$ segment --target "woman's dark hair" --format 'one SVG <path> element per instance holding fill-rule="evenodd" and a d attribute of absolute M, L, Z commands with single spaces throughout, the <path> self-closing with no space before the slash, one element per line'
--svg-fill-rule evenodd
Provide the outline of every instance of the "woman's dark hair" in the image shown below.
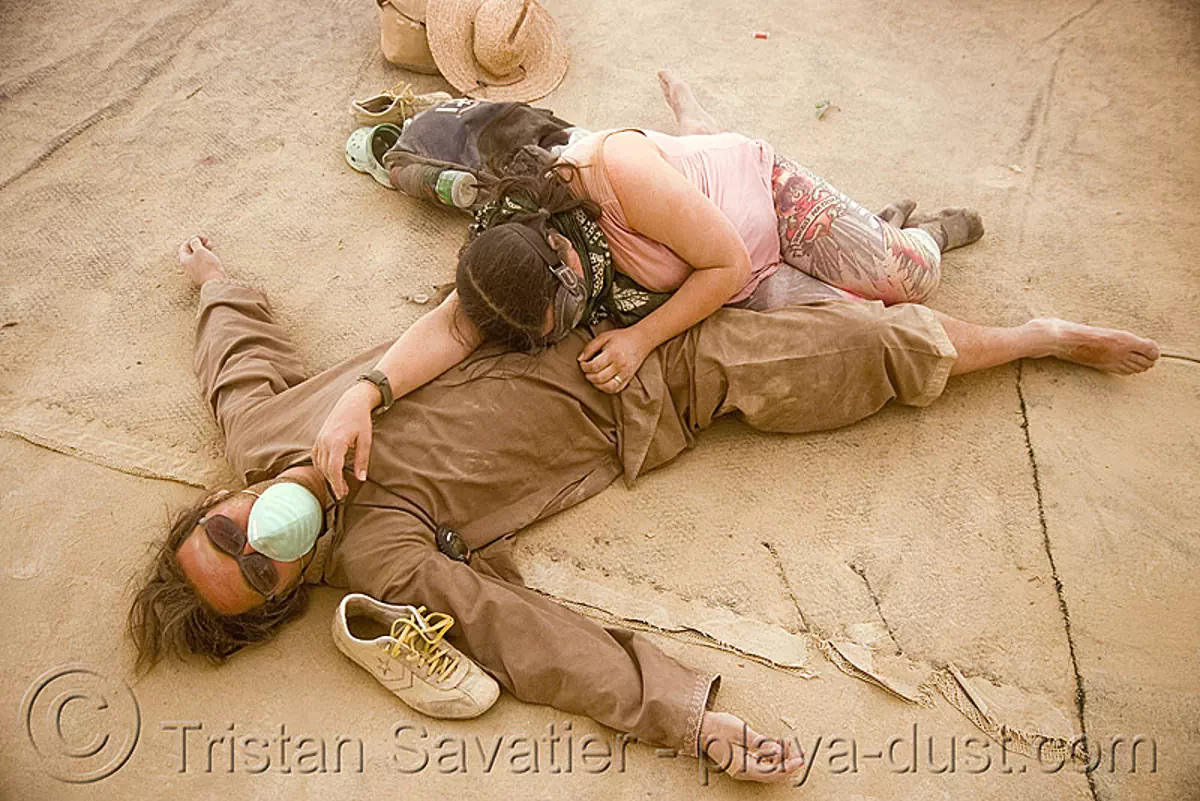
<path fill-rule="evenodd" d="M 146 671 L 167 655 L 182 657 L 190 654 L 201 655 L 219 664 L 243 647 L 271 639 L 282 625 L 300 616 L 308 604 L 308 590 L 303 581 L 294 591 L 240 615 L 220 615 L 206 604 L 188 580 L 177 560 L 177 550 L 190 535 L 213 503 L 206 502 L 181 512 L 171 521 L 168 535 L 154 545 L 154 556 L 143 585 L 136 593 L 127 618 L 128 631 L 137 652 L 136 668 Z"/>
<path fill-rule="evenodd" d="M 513 350 L 533 352 L 548 344 L 545 333 L 546 311 L 551 305 L 559 283 L 537 251 L 512 226 L 527 225 L 543 237 L 547 236 L 550 215 L 581 209 L 592 219 L 599 218 L 600 208 L 594 201 L 573 196 L 568 186 L 569 179 L 577 176 L 579 168 L 572 164 L 562 164 L 544 172 L 527 175 L 507 175 L 488 188 L 489 198 L 519 197 L 539 210 L 526 214 L 517 214 L 505 223 L 486 230 L 473 238 L 460 250 L 456 278 L 459 307 L 482 335 L 485 342 L 502 344 Z"/>

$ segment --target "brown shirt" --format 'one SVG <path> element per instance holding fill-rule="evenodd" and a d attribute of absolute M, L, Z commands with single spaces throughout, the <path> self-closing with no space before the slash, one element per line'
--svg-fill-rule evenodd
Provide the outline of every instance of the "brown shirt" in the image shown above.
<path fill-rule="evenodd" d="M 599 625 L 523 587 L 509 566 L 474 558 L 469 566 L 441 555 L 433 537 L 439 524 L 457 530 L 474 550 L 600 492 L 624 471 L 629 479 L 664 463 L 692 444 L 694 433 L 723 413 L 738 413 L 755 427 L 777 431 L 807 431 L 847 424 L 874 412 L 893 398 L 914 405 L 928 404 L 940 393 L 956 353 L 932 313 L 923 307 L 831 300 L 764 313 L 726 309 L 652 353 L 623 393 L 608 396 L 589 385 L 575 360 L 591 333 L 581 329 L 536 358 L 484 348 L 434 382 L 402 398 L 375 421 L 369 476 L 347 501 L 325 573 L 327 581 L 392 603 L 423 604 L 457 619 L 450 639 L 519 698 L 585 715 L 648 740 L 695 754 L 701 717 L 718 677 L 682 666 L 639 635 Z M 195 365 L 200 384 L 227 439 L 227 459 L 249 484 L 307 460 L 317 433 L 339 396 L 380 359 L 386 343 L 306 380 L 287 334 L 273 322 L 264 295 L 231 280 L 205 283 L 198 316 Z"/>

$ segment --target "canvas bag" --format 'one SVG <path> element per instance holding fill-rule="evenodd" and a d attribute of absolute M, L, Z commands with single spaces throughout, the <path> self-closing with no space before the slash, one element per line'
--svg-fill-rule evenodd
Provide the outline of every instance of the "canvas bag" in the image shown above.
<path fill-rule="evenodd" d="M 567 143 L 571 124 L 555 116 L 551 111 L 532 107 L 525 103 L 507 102 L 499 103 L 464 98 L 439 105 L 416 116 L 407 124 L 399 140 L 383 157 L 382 162 L 389 170 L 414 164 L 422 164 L 471 172 L 485 185 L 512 168 L 516 158 L 537 158 L 550 163 L 549 147 Z"/>
<path fill-rule="evenodd" d="M 391 63 L 409 70 L 426 74 L 439 74 L 428 44 L 425 22 L 426 0 L 377 0 L 380 27 L 381 49 L 385 59 Z"/>

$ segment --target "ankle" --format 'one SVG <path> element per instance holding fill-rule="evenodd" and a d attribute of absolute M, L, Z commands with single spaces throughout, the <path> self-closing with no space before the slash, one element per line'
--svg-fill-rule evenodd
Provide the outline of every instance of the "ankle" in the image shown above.
<path fill-rule="evenodd" d="M 943 225 L 939 222 L 932 222 L 919 224 L 917 227 L 924 231 L 932 237 L 937 245 L 940 252 L 944 253 L 948 249 L 949 241 L 948 235 Z"/>
<path fill-rule="evenodd" d="M 1024 358 L 1046 358 L 1058 355 L 1062 348 L 1063 338 L 1063 328 L 1060 320 L 1053 318 L 1035 318 L 1020 326 L 1018 330 L 1022 332 L 1024 344 Z"/>

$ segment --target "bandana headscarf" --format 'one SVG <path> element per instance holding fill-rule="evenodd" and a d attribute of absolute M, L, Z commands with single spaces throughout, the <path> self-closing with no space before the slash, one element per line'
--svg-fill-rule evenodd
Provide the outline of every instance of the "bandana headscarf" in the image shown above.
<path fill-rule="evenodd" d="M 527 222 L 530 217 L 542 217 L 550 226 L 568 239 L 580 255 L 585 274 L 584 282 L 589 294 L 582 320 L 591 326 L 608 317 L 621 327 L 632 325 L 652 312 L 670 297 L 670 293 L 655 293 L 641 287 L 629 277 L 614 270 L 609 242 L 598 224 L 579 207 L 567 212 L 551 214 L 523 196 L 507 195 L 486 203 L 476 213 L 470 231 L 471 239 L 495 226 L 514 221 Z"/>

